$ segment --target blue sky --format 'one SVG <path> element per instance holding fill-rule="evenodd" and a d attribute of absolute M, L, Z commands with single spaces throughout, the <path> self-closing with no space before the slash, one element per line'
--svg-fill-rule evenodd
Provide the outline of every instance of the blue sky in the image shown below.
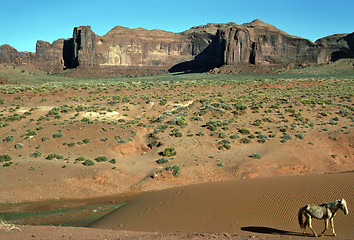
<path fill-rule="evenodd" d="M 189 29 L 190 27 L 210 23 L 218 23 L 235 22 L 240 24 L 258 19 L 271 24 L 292 35 L 303 37 L 314 41 L 322 37 L 336 33 L 348 33 L 354 31 L 354 19 L 353 14 L 354 0 L 237 0 L 180 0 L 176 1 L 162 0 L 126 0 L 122 1 L 106 0 L 73 0 L 69 1 L 65 0 L 60 1 L 46 0 L 1 0 L 0 29 L 0 45 L 8 44 L 14 47 L 19 51 L 35 51 L 36 41 L 43 40 L 51 43 L 55 40 L 61 38 L 71 38 L 74 26 L 90 25 L 95 33 L 99 35 L 104 35 L 111 29 L 118 25 L 132 28 L 141 27 L 152 29 L 158 28 L 166 31 L 179 32 Z"/>

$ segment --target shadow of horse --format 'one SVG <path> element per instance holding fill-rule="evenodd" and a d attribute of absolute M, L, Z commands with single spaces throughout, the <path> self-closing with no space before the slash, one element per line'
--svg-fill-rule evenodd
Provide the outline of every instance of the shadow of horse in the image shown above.
<path fill-rule="evenodd" d="M 244 231 L 256 233 L 278 235 L 296 236 L 304 236 L 304 234 L 296 232 L 281 230 L 273 228 L 268 227 L 254 226 L 249 226 L 245 227 L 241 227 L 241 230 Z"/>

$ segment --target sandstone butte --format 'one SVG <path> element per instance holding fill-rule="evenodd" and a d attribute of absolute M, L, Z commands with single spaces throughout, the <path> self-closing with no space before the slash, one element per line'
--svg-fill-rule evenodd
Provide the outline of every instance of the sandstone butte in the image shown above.
<path fill-rule="evenodd" d="M 263 21 L 257 19 L 251 22 L 240 25 L 235 23 L 217 24 L 213 23 L 195 27 L 180 33 L 169 32 L 157 29 L 149 30 L 141 28 L 131 29 L 125 27 L 117 26 L 103 36 L 98 36 L 92 31 L 90 26 L 75 27 L 73 31 L 73 37 L 69 39 L 58 39 L 51 44 L 42 40 L 37 41 L 35 53 L 22 53 L 7 44 L 0 46 L 0 62 L 19 64 L 33 64 L 42 69 L 67 69 L 81 67 L 148 67 L 159 67 L 172 72 L 203 72 L 226 65 L 236 66 L 242 64 L 265 66 L 273 65 L 286 66 L 293 66 L 323 64 L 335 61 L 341 58 L 354 58 L 354 33 L 344 34 L 336 34 L 319 39 L 315 42 L 302 38 L 290 35 Z"/>

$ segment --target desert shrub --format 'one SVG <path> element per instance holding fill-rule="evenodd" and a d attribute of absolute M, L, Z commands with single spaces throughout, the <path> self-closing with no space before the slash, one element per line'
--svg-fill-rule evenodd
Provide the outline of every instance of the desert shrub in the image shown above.
<path fill-rule="evenodd" d="M 223 125 L 221 121 L 215 121 L 211 120 L 209 121 L 204 125 L 208 128 L 206 129 L 208 129 L 212 131 L 215 131 L 219 128 L 217 127 L 221 127 Z"/>
<path fill-rule="evenodd" d="M 8 154 L 3 154 L 1 155 L 0 156 L 0 162 L 8 162 L 12 160 L 12 157 Z"/>
<path fill-rule="evenodd" d="M 171 134 L 173 136 L 178 137 L 182 137 L 183 136 L 183 132 L 182 132 L 178 129 L 174 129 Z"/>
<path fill-rule="evenodd" d="M 63 133 L 60 131 L 57 132 L 53 134 L 53 138 L 59 138 L 63 136 Z"/>
<path fill-rule="evenodd" d="M 173 148 L 165 148 L 161 154 L 164 156 L 169 157 L 175 156 L 176 154 L 176 150 Z"/>
<path fill-rule="evenodd" d="M 86 159 L 82 164 L 85 166 L 93 166 L 94 165 L 94 161 L 90 160 L 91 159 Z"/>
<path fill-rule="evenodd" d="M 289 134 L 285 134 L 280 138 L 287 141 L 289 140 L 292 140 L 293 139 L 291 135 Z"/>
<path fill-rule="evenodd" d="M 101 142 L 105 142 L 109 139 L 106 137 L 99 140 L 103 141 Z"/>
<path fill-rule="evenodd" d="M 40 157 L 42 154 L 40 151 L 36 151 L 32 153 L 31 152 L 30 156 L 36 158 Z"/>
<path fill-rule="evenodd" d="M 83 118 L 82 117 L 81 122 L 91 124 L 93 123 L 93 120 L 91 120 L 88 118 Z"/>
<path fill-rule="evenodd" d="M 114 164 L 116 164 L 116 160 L 115 159 L 111 159 L 107 162 Z"/>
<path fill-rule="evenodd" d="M 147 145 L 149 148 L 157 147 L 159 143 L 158 140 L 155 139 Z"/>
<path fill-rule="evenodd" d="M 172 168 L 172 172 L 173 176 L 178 177 L 180 173 L 180 167 L 177 165 L 173 165 Z"/>
<path fill-rule="evenodd" d="M 41 139 L 43 142 L 47 140 L 49 140 L 49 138 L 47 137 L 42 137 L 42 139 Z"/>
<path fill-rule="evenodd" d="M 56 158 L 56 154 L 49 154 L 46 158 L 47 160 L 51 160 L 55 158 Z"/>
<path fill-rule="evenodd" d="M 108 158 L 105 156 L 99 156 L 94 159 L 98 162 L 104 162 L 108 161 Z"/>
<path fill-rule="evenodd" d="M 162 106 L 167 104 L 167 100 L 165 99 L 161 99 L 159 103 L 161 106 L 162 104 Z"/>
<path fill-rule="evenodd" d="M 261 154 L 257 153 L 253 153 L 250 157 L 255 159 L 259 159 L 262 158 Z"/>
<path fill-rule="evenodd" d="M 80 156 L 74 160 L 81 161 L 85 161 L 86 159 L 87 158 L 83 156 Z"/>
<path fill-rule="evenodd" d="M 251 139 L 247 138 L 242 138 L 240 141 L 240 143 L 245 143 L 246 144 L 251 143 Z"/>
<path fill-rule="evenodd" d="M 8 142 L 12 142 L 10 141 L 14 140 L 14 136 L 10 135 L 8 137 L 7 135 L 4 139 L 4 141 Z"/>
<path fill-rule="evenodd" d="M 302 140 L 303 138 L 304 140 L 304 135 L 301 133 L 299 133 L 294 136 Z"/>
<path fill-rule="evenodd" d="M 224 164 L 221 162 L 220 161 L 217 165 L 217 166 L 222 167 L 224 167 Z"/>
<path fill-rule="evenodd" d="M 28 128 L 26 135 L 27 137 L 28 135 L 28 137 L 37 135 L 37 132 L 35 130 L 29 129 Z"/>
<path fill-rule="evenodd" d="M 247 135 L 251 133 L 250 132 L 248 129 L 243 129 L 245 128 L 237 130 L 243 135 Z"/>
<path fill-rule="evenodd" d="M 204 136 L 205 134 L 205 133 L 201 131 L 196 134 L 198 136 Z"/>
<path fill-rule="evenodd" d="M 76 142 L 72 141 L 69 143 L 68 144 L 69 147 L 74 147 L 76 144 Z"/>
<path fill-rule="evenodd" d="M 17 143 L 14 145 L 15 149 L 20 149 L 24 147 L 22 143 Z"/>
<path fill-rule="evenodd" d="M 84 142 L 86 144 L 91 142 L 92 141 L 88 138 L 86 138 L 83 140 L 83 144 Z"/>
<path fill-rule="evenodd" d="M 227 137 L 227 133 L 225 132 L 220 132 L 219 134 L 219 138 L 226 138 Z"/>
<path fill-rule="evenodd" d="M 155 161 L 159 164 L 169 163 L 169 160 L 165 158 L 161 158 Z"/>
<path fill-rule="evenodd" d="M 240 135 L 236 134 L 234 134 L 230 136 L 231 139 L 235 139 L 240 138 Z"/>
<path fill-rule="evenodd" d="M 5 163 L 4 162 L 3 167 L 9 167 L 14 163 L 11 161 Z"/>
<path fill-rule="evenodd" d="M 225 149 L 223 148 L 227 149 L 231 149 L 230 141 L 223 139 L 225 140 L 222 140 L 218 143 L 221 145 L 217 148 L 220 150 Z"/>

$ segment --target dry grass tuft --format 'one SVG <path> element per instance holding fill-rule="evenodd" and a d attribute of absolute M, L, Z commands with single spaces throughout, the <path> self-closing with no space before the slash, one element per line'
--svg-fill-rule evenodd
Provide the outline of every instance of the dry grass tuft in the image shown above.
<path fill-rule="evenodd" d="M 22 231 L 22 230 L 14 225 L 14 224 L 7 223 L 6 221 L 2 220 L 0 220 L 0 231 L 3 231 L 8 232 L 14 229 L 18 229 L 21 233 Z"/>

